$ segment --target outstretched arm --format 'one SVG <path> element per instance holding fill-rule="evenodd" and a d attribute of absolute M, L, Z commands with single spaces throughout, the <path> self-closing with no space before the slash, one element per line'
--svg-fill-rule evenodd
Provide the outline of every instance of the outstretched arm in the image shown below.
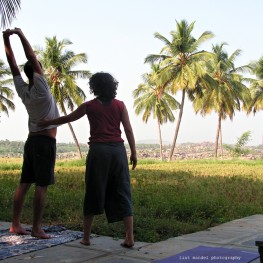
<path fill-rule="evenodd" d="M 123 112 L 122 113 L 122 122 L 126 136 L 126 137 L 128 141 L 131 152 L 130 161 L 132 165 L 132 169 L 134 170 L 137 164 L 137 158 L 135 142 L 134 136 L 131 124 L 129 118 L 128 112 L 125 105 Z"/>
<path fill-rule="evenodd" d="M 13 34 L 17 34 L 21 41 L 25 54 L 27 59 L 31 64 L 33 68 L 34 72 L 36 72 L 39 74 L 43 75 L 43 71 L 39 62 L 31 46 L 31 45 L 25 36 L 20 28 L 16 28 L 9 31 Z"/>
<path fill-rule="evenodd" d="M 6 31 L 3 31 L 3 37 L 5 49 L 6 56 L 13 76 L 15 76 L 20 75 L 20 71 L 17 65 L 15 57 L 11 46 L 9 37 L 13 34 L 11 30 L 7 29 Z"/>
<path fill-rule="evenodd" d="M 85 115 L 86 113 L 86 103 L 84 103 L 81 105 L 74 111 L 68 115 L 60 117 L 55 119 L 49 120 L 43 120 L 38 123 L 38 126 L 41 127 L 46 127 L 50 125 L 59 125 L 64 124 L 66 123 L 75 121 L 79 119 Z"/>

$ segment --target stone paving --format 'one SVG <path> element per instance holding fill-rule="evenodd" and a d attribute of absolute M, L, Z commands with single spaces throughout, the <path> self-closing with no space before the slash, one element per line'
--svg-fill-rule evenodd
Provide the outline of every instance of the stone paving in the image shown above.
<path fill-rule="evenodd" d="M 263 214 L 251 216 L 236 220 L 214 227 L 207 229 L 207 230 L 172 238 L 161 242 L 155 243 L 136 242 L 134 248 L 130 249 L 124 248 L 120 246 L 121 240 L 116 240 L 110 237 L 100 236 L 94 236 L 92 239 L 92 245 L 87 247 L 80 244 L 78 240 L 60 245 L 28 253 L 2 260 L 0 260 L 0 263 L 77 263 L 91 262 L 102 263 L 144 263 L 168 257 L 201 245 L 215 247 L 221 247 L 239 249 L 258 253 L 258 249 L 255 245 L 255 240 L 263 240 Z M 8 229 L 11 223 L 5 222 L 0 222 L 0 229 Z M 261 261 L 257 259 L 252 263 L 258 263 Z M 189 263 L 192 261 L 187 261 L 185 263 Z"/>

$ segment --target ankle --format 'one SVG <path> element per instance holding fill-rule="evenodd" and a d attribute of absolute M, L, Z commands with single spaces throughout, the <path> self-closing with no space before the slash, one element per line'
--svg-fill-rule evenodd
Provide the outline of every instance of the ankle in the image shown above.
<path fill-rule="evenodd" d="M 124 239 L 128 240 L 132 240 L 133 242 L 134 238 L 133 236 L 126 236 L 126 238 Z"/>

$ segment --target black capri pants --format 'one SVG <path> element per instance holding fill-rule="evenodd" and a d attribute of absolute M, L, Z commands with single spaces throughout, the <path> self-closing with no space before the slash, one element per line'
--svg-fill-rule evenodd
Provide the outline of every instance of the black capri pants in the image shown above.
<path fill-rule="evenodd" d="M 93 214 L 93 215 L 105 213 L 109 223 L 123 220 L 123 217 L 132 216 L 132 204 L 129 169 L 126 150 L 123 142 L 119 143 L 95 143 L 90 145 L 89 151 L 87 156 L 86 165 L 85 182 L 86 180 L 86 188 L 83 211 L 85 215 Z"/>

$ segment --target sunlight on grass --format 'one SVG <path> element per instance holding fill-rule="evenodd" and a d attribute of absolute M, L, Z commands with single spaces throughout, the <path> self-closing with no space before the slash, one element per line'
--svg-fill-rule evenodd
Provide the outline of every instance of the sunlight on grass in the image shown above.
<path fill-rule="evenodd" d="M 172 162 L 144 161 L 138 164 L 137 169 L 131 172 L 131 180 L 133 199 L 135 237 L 137 241 L 155 242 L 176 236 L 202 230 L 232 220 L 250 215 L 263 213 L 263 161 L 203 161 L 176 161 Z M 82 211 L 85 183 L 85 160 L 77 160 L 58 161 L 56 165 L 56 184 L 49 187 L 44 218 L 44 224 L 61 224 L 71 229 L 82 230 Z M 1 209 L 0 220 L 5 221 L 11 221 L 12 205 L 12 196 L 20 177 L 21 159 L 2 159 L 0 161 L 0 211 Z M 123 238 L 124 231 L 122 223 L 107 224 L 104 214 L 95 218 L 93 233 L 111 236 L 115 238 Z M 32 188 L 26 201 L 22 221 L 31 224 L 33 191 Z"/>

